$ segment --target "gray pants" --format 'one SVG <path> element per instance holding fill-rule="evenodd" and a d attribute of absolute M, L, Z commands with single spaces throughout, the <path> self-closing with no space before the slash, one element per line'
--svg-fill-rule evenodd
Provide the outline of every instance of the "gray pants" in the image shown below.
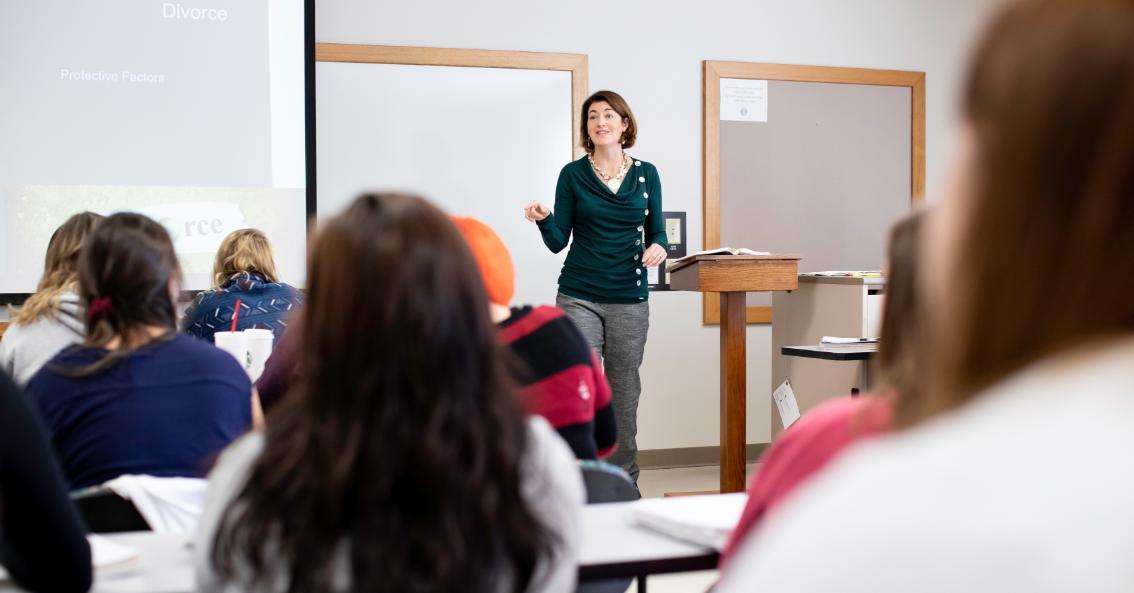
<path fill-rule="evenodd" d="M 602 358 L 605 375 L 612 389 L 612 403 L 616 418 L 618 434 L 618 449 L 608 461 L 623 468 L 636 483 L 639 473 L 636 442 L 638 405 L 641 392 L 639 369 L 642 362 L 649 324 L 649 301 L 630 304 L 610 304 L 596 303 L 560 294 L 556 298 L 556 305 L 564 310 L 580 329 L 588 344 Z"/>

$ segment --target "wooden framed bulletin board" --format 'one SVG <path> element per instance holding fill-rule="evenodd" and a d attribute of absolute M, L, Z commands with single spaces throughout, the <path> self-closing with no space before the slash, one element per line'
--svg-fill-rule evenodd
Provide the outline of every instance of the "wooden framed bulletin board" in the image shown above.
<path fill-rule="evenodd" d="M 579 156 L 580 108 L 587 95 L 588 63 L 587 55 L 548 53 L 321 43 L 316 45 L 316 211 L 319 219 L 339 212 L 359 193 L 371 191 L 401 191 L 423 196 L 450 214 L 476 217 L 495 229 L 511 252 L 516 272 L 516 302 L 554 302 L 558 274 L 566 252 L 553 254 L 545 248 L 535 225 L 524 219 L 521 208 L 531 200 L 553 205 L 557 177 L 562 167 Z"/>
<path fill-rule="evenodd" d="M 715 61 L 703 62 L 704 163 L 703 196 L 704 250 L 725 246 L 801 255 L 800 272 L 831 270 L 881 270 L 889 227 L 923 199 L 925 180 L 925 75 L 921 72 Z M 746 313 L 748 323 L 769 323 L 772 315 L 768 295 L 749 294 Z M 720 323 L 719 296 L 706 293 L 703 300 L 703 323 Z"/>

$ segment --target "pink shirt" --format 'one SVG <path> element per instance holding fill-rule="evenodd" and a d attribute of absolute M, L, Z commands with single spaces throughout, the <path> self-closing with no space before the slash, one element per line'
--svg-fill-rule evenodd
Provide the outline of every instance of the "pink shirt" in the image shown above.
<path fill-rule="evenodd" d="M 891 411 L 888 402 L 876 396 L 844 397 L 826 402 L 805 414 L 776 439 L 763 457 L 759 470 L 748 488 L 749 498 L 741 518 L 721 556 L 720 566 L 724 565 L 741 542 L 771 509 L 775 508 L 799 486 L 829 463 L 854 442 L 887 431 L 891 423 Z"/>

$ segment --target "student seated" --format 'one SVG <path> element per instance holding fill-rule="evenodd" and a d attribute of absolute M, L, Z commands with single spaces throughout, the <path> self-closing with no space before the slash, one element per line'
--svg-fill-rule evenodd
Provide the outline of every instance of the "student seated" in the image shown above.
<path fill-rule="evenodd" d="M 1134 437 L 1134 231 L 1134 3 L 1129 0 L 1029 0 L 1010 4 L 979 43 L 964 96 L 958 156 L 945 193 L 929 219 L 926 259 L 929 352 L 924 393 L 894 410 L 898 431 L 857 447 L 804 487 L 735 552 L 716 591 L 974 592 L 1045 591 L 1129 592 L 1133 590 L 1134 472 L 1130 471 Z"/>
<path fill-rule="evenodd" d="M 520 387 L 519 394 L 527 412 L 545 417 L 566 441 L 578 459 L 596 459 L 613 453 L 617 443 L 617 431 L 609 386 L 596 355 L 587 345 L 583 336 L 561 309 L 549 306 L 508 308 L 514 292 L 514 269 L 510 254 L 498 235 L 489 227 L 472 218 L 451 217 L 473 254 L 487 291 L 491 318 L 497 325 L 501 342 L 507 347 L 510 357 L 509 371 Z M 280 341 L 268 361 L 257 385 L 265 410 L 273 407 L 281 400 L 296 379 L 300 361 L 299 343 L 302 329 L 298 328 Z"/>
<path fill-rule="evenodd" d="M 775 439 L 762 459 L 748 490 L 748 499 L 740 521 L 721 557 L 721 566 L 725 565 L 739 543 L 752 536 L 759 524 L 814 475 L 822 470 L 854 443 L 885 432 L 890 428 L 892 407 L 917 396 L 919 386 L 925 379 L 920 358 L 924 353 L 921 302 L 918 273 L 922 223 L 925 215 L 919 211 L 894 225 L 889 238 L 887 279 L 879 351 L 873 363 L 881 385 L 874 394 L 857 397 L 843 397 L 828 401 L 807 412 Z"/>
<path fill-rule="evenodd" d="M 293 287 L 279 281 L 270 242 L 263 232 L 255 229 L 242 229 L 230 233 L 221 243 L 214 262 L 214 288 L 200 293 L 186 311 L 181 324 L 182 332 L 212 342 L 214 334 L 219 331 L 231 331 L 234 315 L 237 331 L 253 328 L 272 330 L 277 342 L 287 329 L 290 317 L 303 303 L 303 294 Z"/>
<path fill-rule="evenodd" d="M 200 591 L 274 591 L 573 592 L 584 487 L 572 452 L 542 417 L 524 417 L 505 364 L 476 265 L 460 234 L 445 215 L 419 198 L 387 194 L 362 196 L 318 232 L 310 257 L 308 302 L 302 313 L 301 378 L 262 430 L 229 447 L 215 467 L 195 549 Z"/>
<path fill-rule="evenodd" d="M 254 405 L 249 378 L 232 356 L 212 346 L 176 332 L 174 302 L 180 286 L 180 269 L 169 235 L 159 223 L 138 214 L 122 213 L 109 217 L 86 240 L 79 261 L 79 293 L 87 312 L 87 338 L 57 355 L 32 379 L 27 390 L 45 421 L 71 489 L 94 486 L 124 474 L 191 477 L 203 476 L 215 454 L 250 427 Z"/>
<path fill-rule="evenodd" d="M 617 444 L 617 429 L 611 401 L 611 392 L 596 354 L 587 344 L 583 335 L 560 308 L 548 306 L 508 308 L 514 293 L 514 267 L 509 251 L 500 238 L 490 227 L 473 218 L 451 217 L 472 251 L 488 294 L 490 314 L 500 331 L 500 339 L 515 359 L 511 370 L 520 388 L 519 394 L 527 412 L 545 417 L 566 441 L 578 459 L 595 459 L 612 454 Z"/>
<path fill-rule="evenodd" d="M 85 592 L 90 588 L 92 577 L 91 555 L 83 524 L 68 495 L 66 486 L 40 421 L 24 396 L 6 373 L 0 372 L 0 563 L 19 587 L 29 591 L 51 593 Z"/>
<path fill-rule="evenodd" d="M 11 322 L 0 343 L 0 369 L 8 373 L 22 386 L 49 360 L 67 346 L 82 341 L 85 335 L 84 314 L 77 293 L 77 262 L 82 242 L 104 217 L 90 212 L 83 212 L 72 216 L 52 234 L 47 248 L 43 275 L 35 293 L 29 297 L 22 307 L 12 312 Z"/>

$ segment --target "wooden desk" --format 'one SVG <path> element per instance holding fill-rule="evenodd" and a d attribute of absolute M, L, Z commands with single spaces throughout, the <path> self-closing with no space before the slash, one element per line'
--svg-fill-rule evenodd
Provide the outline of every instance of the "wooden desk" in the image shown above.
<path fill-rule="evenodd" d="M 765 256 L 704 255 L 693 258 L 690 264 L 670 272 L 671 290 L 679 290 L 720 293 L 721 305 L 720 344 L 720 433 L 720 489 L 722 493 L 743 491 L 745 486 L 746 394 L 746 292 L 791 291 L 798 287 L 798 255 L 774 254 Z"/>

